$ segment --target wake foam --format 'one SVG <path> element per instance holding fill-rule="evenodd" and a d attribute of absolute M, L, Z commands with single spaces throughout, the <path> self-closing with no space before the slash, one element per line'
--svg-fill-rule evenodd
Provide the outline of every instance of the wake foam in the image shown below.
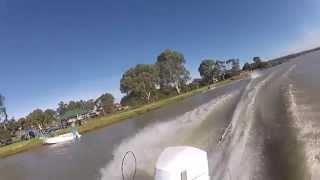
<path fill-rule="evenodd" d="M 256 74 L 252 73 L 253 78 L 246 87 L 244 92 L 234 111 L 231 123 L 229 125 L 222 136 L 223 140 L 220 145 L 221 147 L 220 151 L 215 152 L 215 156 L 212 156 L 213 168 L 212 170 L 214 175 L 213 178 L 218 180 L 234 178 L 239 179 L 245 179 L 243 180 L 251 179 L 259 167 L 258 165 L 261 164 L 259 157 L 262 157 L 261 147 L 254 145 L 254 147 L 250 146 L 250 138 L 252 134 L 252 129 L 255 118 L 254 115 L 256 98 L 263 87 L 277 74 L 273 72 L 260 81 L 256 80 L 261 74 Z"/>
<path fill-rule="evenodd" d="M 161 152 L 168 146 L 181 145 L 201 146 L 205 142 L 199 142 L 202 138 L 194 138 L 195 134 L 193 133 L 209 115 L 239 93 L 238 91 L 217 98 L 207 103 L 172 120 L 173 121 L 159 123 L 148 126 L 143 129 L 134 136 L 123 141 L 113 152 L 114 158 L 105 167 L 100 170 L 101 180 L 121 180 L 121 174 L 120 170 L 121 166 L 121 161 L 125 152 L 130 150 L 134 152 L 137 158 L 137 176 L 146 177 L 145 179 L 152 179 L 156 162 Z"/>
<path fill-rule="evenodd" d="M 252 72 L 250 73 L 250 77 L 251 79 L 255 79 L 261 76 L 261 73 L 257 71 Z"/>
<path fill-rule="evenodd" d="M 289 112 L 293 120 L 294 125 L 299 131 L 298 140 L 304 143 L 305 153 L 307 161 L 307 164 L 311 178 L 311 180 L 316 180 L 320 179 L 320 144 L 319 140 L 320 136 L 320 127 L 316 122 L 320 116 L 318 112 L 314 112 L 311 106 L 309 105 L 298 104 L 296 95 L 297 91 L 294 88 L 292 84 L 290 84 L 288 90 Z"/>

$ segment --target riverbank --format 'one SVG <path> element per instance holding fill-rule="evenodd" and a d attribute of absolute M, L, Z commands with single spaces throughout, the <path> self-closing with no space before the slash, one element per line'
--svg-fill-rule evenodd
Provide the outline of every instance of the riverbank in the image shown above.
<path fill-rule="evenodd" d="M 123 120 L 128 119 L 165 106 L 182 100 L 188 97 L 212 90 L 207 86 L 197 89 L 181 94 L 177 96 L 171 97 L 164 99 L 145 105 L 138 108 L 125 111 L 106 116 L 94 118 L 87 121 L 87 123 L 79 127 L 78 126 L 78 131 L 82 134 L 96 129 L 105 127 Z M 27 141 L 23 141 L 19 142 L 6 146 L 0 148 L 0 158 L 3 158 L 21 152 L 34 148 L 41 145 L 41 140 L 37 138 Z M 234 77 L 230 79 L 216 83 L 214 86 L 216 88 L 233 82 L 244 78 L 246 75 Z M 64 129 L 57 132 L 57 134 L 62 134 L 68 131 L 68 129 Z"/>

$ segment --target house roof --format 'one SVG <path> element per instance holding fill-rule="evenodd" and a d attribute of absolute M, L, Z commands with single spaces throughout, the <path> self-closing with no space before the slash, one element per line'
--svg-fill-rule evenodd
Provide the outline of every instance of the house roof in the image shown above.
<path fill-rule="evenodd" d="M 87 113 L 91 111 L 88 109 L 78 108 L 80 109 L 76 109 L 69 111 L 68 111 L 60 115 L 59 114 L 59 119 L 62 120 L 64 120 L 72 118 L 77 116 L 78 115 L 86 114 Z"/>

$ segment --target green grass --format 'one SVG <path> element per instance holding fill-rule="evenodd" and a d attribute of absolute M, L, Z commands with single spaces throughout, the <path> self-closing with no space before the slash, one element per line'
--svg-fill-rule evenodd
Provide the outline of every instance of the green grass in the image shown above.
<path fill-rule="evenodd" d="M 208 91 L 208 86 L 205 86 L 198 89 L 181 94 L 177 96 L 171 97 L 164 99 L 133 109 L 126 111 L 115 113 L 111 115 L 90 119 L 84 125 L 77 127 L 79 133 L 83 133 L 91 131 L 100 128 L 102 128 L 120 121 L 140 115 L 145 113 L 165 106 L 184 99 L 188 97 Z M 12 155 L 20 152 L 25 151 L 34 147 L 41 145 L 41 139 L 33 139 L 33 140 L 17 142 L 8 146 L 0 147 L 0 157 L 4 157 Z M 234 79 L 232 80 L 229 79 L 215 84 L 214 86 L 217 87 L 227 84 L 235 80 L 242 79 L 244 76 L 238 76 L 231 79 Z M 55 134 L 61 134 L 65 133 L 69 131 L 68 129 L 62 129 Z"/>
<path fill-rule="evenodd" d="M 41 144 L 41 140 L 37 138 L 27 141 L 22 141 L 9 145 L 5 146 L 0 148 L 0 157 L 4 157 L 8 156 L 21 152 L 25 151 L 40 145 Z"/>

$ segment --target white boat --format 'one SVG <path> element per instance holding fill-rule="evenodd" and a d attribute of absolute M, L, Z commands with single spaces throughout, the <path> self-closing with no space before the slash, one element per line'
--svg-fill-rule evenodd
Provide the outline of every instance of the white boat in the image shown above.
<path fill-rule="evenodd" d="M 75 133 L 68 133 L 53 137 L 45 138 L 43 139 L 43 143 L 46 144 L 54 144 L 67 142 L 72 141 L 79 139 L 80 139 L 81 135 L 77 132 Z"/>
<path fill-rule="evenodd" d="M 207 153 L 204 151 L 193 147 L 183 146 L 178 146 L 176 147 L 169 147 L 164 150 L 160 156 L 158 160 L 156 165 L 155 180 L 209 180 L 210 178 L 209 174 L 208 165 Z"/>

